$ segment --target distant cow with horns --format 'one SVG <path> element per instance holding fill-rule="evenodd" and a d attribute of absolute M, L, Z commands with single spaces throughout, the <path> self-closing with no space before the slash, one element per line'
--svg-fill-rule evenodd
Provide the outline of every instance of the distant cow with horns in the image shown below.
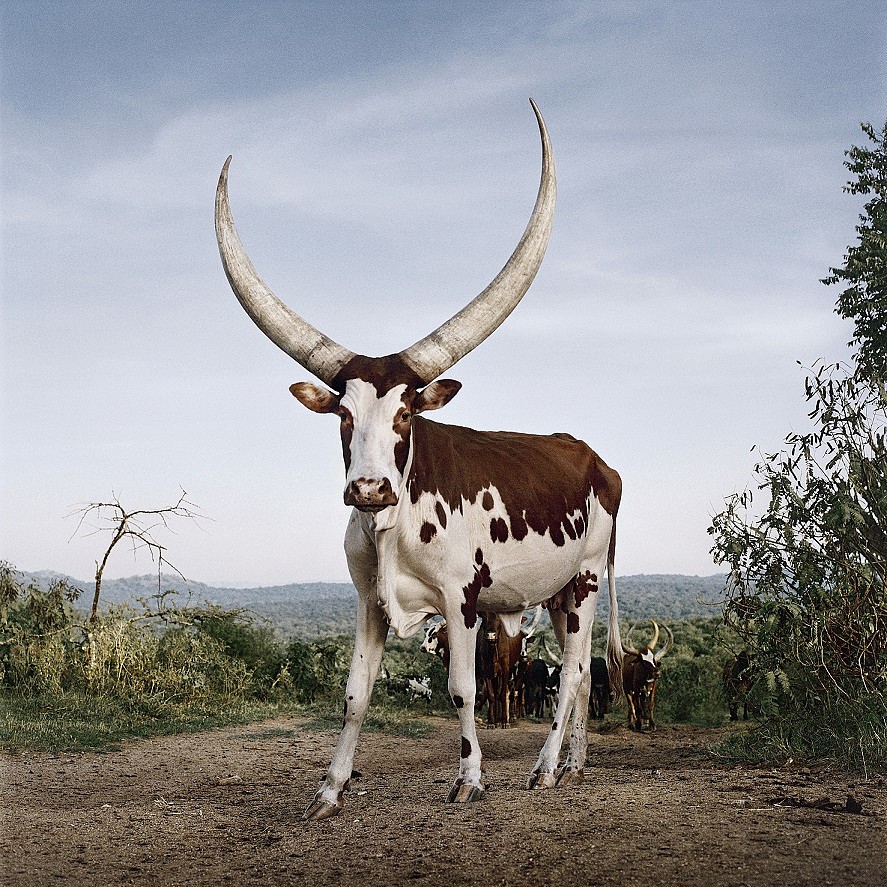
<path fill-rule="evenodd" d="M 655 729 L 654 710 L 657 685 L 660 673 L 662 660 L 675 641 L 673 634 L 669 626 L 664 626 L 668 639 L 664 647 L 656 651 L 660 633 L 659 625 L 651 620 L 654 630 L 654 634 L 649 644 L 639 649 L 629 646 L 632 630 L 629 631 L 624 648 L 623 687 L 627 703 L 629 728 L 641 733 L 646 725 L 651 731 Z"/>
<path fill-rule="evenodd" d="M 289 390 L 306 408 L 339 417 L 345 466 L 344 504 L 353 507 L 344 542 L 349 568 L 358 596 L 358 620 L 354 652 L 347 684 L 344 723 L 331 765 L 304 817 L 312 821 L 335 815 L 342 807 L 357 742 L 390 627 L 399 638 L 413 635 L 430 615 L 439 614 L 447 620 L 450 648 L 449 692 L 458 711 L 462 733 L 458 775 L 449 794 L 449 802 L 477 801 L 485 792 L 474 714 L 476 637 L 479 611 L 498 612 L 509 635 L 518 633 L 522 611 L 547 600 L 569 585 L 570 593 L 551 619 L 564 652 L 559 697 L 553 725 L 527 782 L 528 788 L 548 788 L 580 778 L 585 761 L 591 631 L 601 578 L 607 569 L 610 607 L 608 649 L 610 669 L 618 676 L 622 659 L 614 576 L 615 524 L 621 496 L 621 477 L 584 443 L 568 435 L 541 436 L 504 432 L 486 432 L 431 422 L 419 414 L 446 406 L 462 385 L 439 376 L 496 330 L 523 297 L 540 266 L 549 238 L 556 200 L 555 169 L 545 123 L 533 102 L 542 141 L 542 176 L 535 207 L 517 248 L 495 280 L 453 318 L 404 351 L 376 359 L 357 354 L 331 340 L 278 300 L 257 274 L 234 228 L 228 197 L 229 156 L 221 173 L 216 196 L 216 229 L 223 266 L 234 293 L 252 319 L 271 340 L 329 387 L 301 381 Z M 572 714 L 569 753 L 559 767 L 559 755 Z"/>

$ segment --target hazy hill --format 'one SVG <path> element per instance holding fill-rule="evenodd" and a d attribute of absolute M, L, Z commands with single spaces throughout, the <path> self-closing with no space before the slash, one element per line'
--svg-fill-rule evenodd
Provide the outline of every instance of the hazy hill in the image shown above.
<path fill-rule="evenodd" d="M 213 587 L 202 583 L 164 575 L 161 584 L 163 590 L 172 589 L 185 599 L 190 592 L 191 603 L 210 602 L 228 608 L 244 608 L 269 621 L 281 637 L 307 639 L 354 631 L 356 616 L 356 591 L 350 583 L 301 583 L 279 586 L 248 588 Z M 720 616 L 725 574 L 704 577 L 679 575 L 642 575 L 618 577 L 616 583 L 621 618 L 631 622 L 653 618 L 666 621 L 675 621 L 691 616 Z M 102 600 L 105 605 L 126 603 L 149 598 L 158 593 L 157 575 L 145 575 L 103 581 Z M 85 592 L 80 604 L 86 608 L 91 600 L 92 583 L 67 577 L 52 571 L 22 574 L 23 581 L 33 583 L 44 589 L 55 579 L 64 578 Z M 608 608 L 605 588 L 599 601 L 598 616 L 605 619 Z"/>

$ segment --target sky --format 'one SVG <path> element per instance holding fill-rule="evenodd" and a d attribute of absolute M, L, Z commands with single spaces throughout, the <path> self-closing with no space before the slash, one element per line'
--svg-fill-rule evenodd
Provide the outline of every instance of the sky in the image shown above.
<path fill-rule="evenodd" d="M 623 477 L 616 573 L 716 573 L 707 528 L 728 495 L 755 485 L 754 462 L 809 425 L 803 393 L 805 366 L 846 358 L 850 327 L 833 313 L 838 290 L 819 283 L 854 240 L 861 198 L 843 194 L 845 149 L 864 142 L 860 121 L 883 125 L 887 108 L 887 6 L 879 2 L 427 2 L 51 2 L 8 0 L 0 13 L 0 197 L 2 201 L 0 348 L 0 556 L 22 570 L 55 569 L 85 580 L 93 573 L 108 536 L 77 531 L 77 508 L 116 496 L 130 509 L 172 505 L 183 488 L 204 517 L 157 533 L 171 561 L 188 579 L 234 586 L 346 580 L 342 460 L 336 418 L 307 412 L 287 390 L 310 375 L 262 335 L 236 302 L 222 271 L 213 230 L 213 197 L 222 163 L 232 153 L 229 192 L 238 230 L 257 270 L 281 299 L 340 344 L 370 356 L 400 351 L 448 319 L 494 278 L 521 236 L 535 200 L 540 168 L 539 137 L 528 99 L 535 98 L 549 127 L 558 172 L 559 200 L 549 249 L 533 287 L 501 328 L 447 373 L 465 387 L 434 420 L 484 429 L 571 433 L 587 441 Z M 148 553 L 119 550 L 108 562 L 107 577 L 153 571 Z"/>

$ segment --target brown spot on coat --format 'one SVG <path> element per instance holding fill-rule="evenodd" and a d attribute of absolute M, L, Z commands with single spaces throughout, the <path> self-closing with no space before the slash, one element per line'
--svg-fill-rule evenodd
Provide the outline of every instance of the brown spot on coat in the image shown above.
<path fill-rule="evenodd" d="M 515 517 L 511 517 L 511 534 L 516 541 L 520 541 L 524 539 L 528 532 L 528 527 L 526 522 L 521 515 Z"/>
<path fill-rule="evenodd" d="M 464 699 L 459 695 L 455 695 L 452 697 L 455 707 L 460 710 L 464 705 Z"/>
<path fill-rule="evenodd" d="M 508 526 L 502 518 L 492 518 L 490 525 L 490 535 L 493 542 L 505 542 L 508 538 Z"/>
<path fill-rule="evenodd" d="M 340 414 L 340 432 L 342 447 L 344 464 L 347 471 L 350 467 L 351 461 L 351 445 L 354 427 L 352 414 L 347 409 L 343 408 Z"/>
<path fill-rule="evenodd" d="M 470 740 L 463 736 L 461 738 L 461 758 L 466 759 L 471 755 L 472 751 L 472 746 Z"/>
<path fill-rule="evenodd" d="M 482 506 L 485 510 L 489 511 L 493 509 L 494 505 L 494 501 L 492 496 L 488 489 L 483 493 L 482 502 Z"/>
<path fill-rule="evenodd" d="M 484 560 L 482 551 L 479 547 L 475 553 L 475 560 L 478 566 L 482 565 Z"/>
<path fill-rule="evenodd" d="M 442 529 L 446 529 L 447 525 L 447 513 L 442 503 L 439 500 L 435 505 L 435 509 L 438 521 Z"/>
<path fill-rule="evenodd" d="M 428 522 L 424 522 L 420 529 L 420 538 L 423 543 L 429 543 L 436 534 L 437 530 L 435 526 Z"/>
<path fill-rule="evenodd" d="M 589 594 L 598 592 L 599 588 L 596 582 L 597 576 L 589 571 L 586 571 L 577 575 L 573 582 L 575 604 L 577 608 L 581 606 L 582 602 L 587 598 Z"/>
<path fill-rule="evenodd" d="M 580 622 L 578 614 L 574 612 L 567 613 L 567 633 L 578 633 L 580 628 Z"/>
<path fill-rule="evenodd" d="M 475 574 L 473 578 L 462 590 L 465 597 L 465 603 L 460 606 L 463 614 L 466 628 L 473 628 L 477 621 L 477 601 L 481 588 L 492 586 L 492 580 L 489 566 L 484 562 L 479 568 L 475 567 Z"/>

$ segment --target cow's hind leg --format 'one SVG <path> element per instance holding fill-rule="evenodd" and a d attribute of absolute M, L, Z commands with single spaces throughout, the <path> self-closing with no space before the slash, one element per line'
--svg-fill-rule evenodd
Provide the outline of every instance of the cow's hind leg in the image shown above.
<path fill-rule="evenodd" d="M 567 628 L 558 698 L 551 729 L 527 783 L 527 788 L 540 789 L 553 787 L 563 780 L 563 774 L 556 775 L 560 753 L 569 720 L 576 704 L 580 706 L 580 718 L 584 727 L 587 714 L 587 697 L 584 706 L 577 696 L 580 684 L 587 673 L 590 650 L 583 656 L 582 651 L 584 646 L 590 646 L 590 624 L 584 630 L 570 631 L 576 624 L 569 611 L 565 614 L 552 614 L 552 621 L 562 618 L 566 619 Z M 579 672 L 581 662 L 583 672 Z"/>
<path fill-rule="evenodd" d="M 462 620 L 462 613 L 451 618 L 447 613 L 447 619 L 450 641 L 450 667 L 448 688 L 459 717 L 461 728 L 461 742 L 459 775 L 453 785 L 447 799 L 448 803 L 460 803 L 481 800 L 485 792 L 482 776 L 482 757 L 475 724 L 474 707 L 476 683 L 475 670 L 475 639 L 477 628 L 468 629 Z M 492 696 L 489 701 L 491 713 L 494 705 Z"/>
<path fill-rule="evenodd" d="M 603 572 L 602 557 L 586 562 L 564 597 L 563 609 L 550 614 L 559 641 L 563 641 L 564 650 L 558 701 L 551 730 L 527 783 L 527 788 L 542 789 L 582 779 L 587 749 L 587 717 L 590 686 L 591 633 L 598 592 L 598 578 Z M 568 721 L 572 717 L 570 749 L 563 766 L 558 768 L 559 757 Z"/>
<path fill-rule="evenodd" d="M 355 647 L 346 688 L 346 696 L 342 731 L 329 769 L 314 798 L 303 814 L 305 820 L 319 820 L 334 816 L 344 806 L 343 796 L 351 777 L 354 755 L 361 726 L 367 710 L 373 685 L 379 669 L 388 629 L 388 625 L 383 612 L 375 603 L 369 603 L 361 593 L 358 600 L 358 623 L 355 641 Z"/>

